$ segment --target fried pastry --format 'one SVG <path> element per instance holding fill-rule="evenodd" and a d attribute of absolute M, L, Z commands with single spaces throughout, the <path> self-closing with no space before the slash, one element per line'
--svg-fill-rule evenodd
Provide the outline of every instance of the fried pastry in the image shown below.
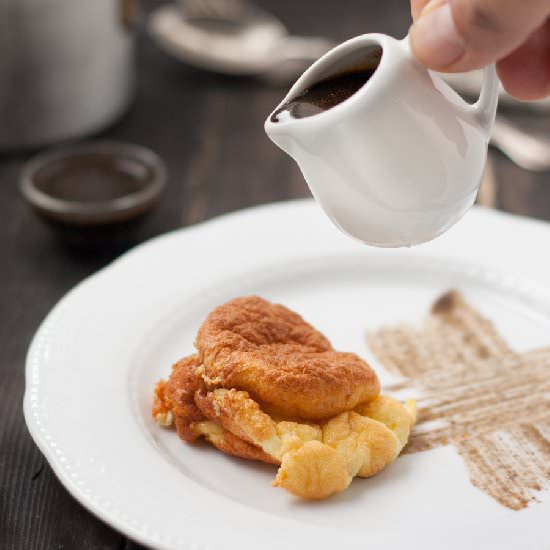
<path fill-rule="evenodd" d="M 366 362 L 354 354 L 335 351 L 325 337 L 294 312 L 257 297 L 246 297 L 233 300 L 215 309 L 199 329 L 195 344 L 197 353 L 176 363 L 168 380 L 156 385 L 153 415 L 158 423 L 165 426 L 173 423 L 183 441 L 192 442 L 201 436 L 224 453 L 281 466 L 273 483 L 302 498 L 320 499 L 345 489 L 356 475 L 367 477 L 375 474 L 396 458 L 405 444 L 415 420 L 414 403 L 403 404 L 392 398 L 379 395 L 379 384 L 375 373 Z"/>

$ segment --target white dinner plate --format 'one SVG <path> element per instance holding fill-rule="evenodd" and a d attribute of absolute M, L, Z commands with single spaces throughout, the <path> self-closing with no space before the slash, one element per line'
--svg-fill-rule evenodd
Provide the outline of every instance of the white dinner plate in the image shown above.
<path fill-rule="evenodd" d="M 368 351 L 364 333 L 383 324 L 422 318 L 432 300 L 447 288 L 457 288 L 492 321 L 517 351 L 550 345 L 550 228 L 545 224 L 474 208 L 453 230 L 433 242 L 410 250 L 381 250 L 365 247 L 341 235 L 310 200 L 250 209 L 159 237 L 134 249 L 69 292 L 45 319 L 28 350 L 24 411 L 29 430 L 62 483 L 88 510 L 135 540 L 154 547 L 175 549 L 252 550 L 363 548 L 440 550 L 445 549 L 546 550 L 550 548 L 548 491 L 540 493 L 538 502 L 518 512 L 504 507 L 470 484 L 465 466 L 452 446 L 403 456 L 372 479 L 356 479 L 347 491 L 320 503 L 305 502 L 269 485 L 276 471 L 270 466 L 229 457 L 203 444 L 188 445 L 180 441 L 175 432 L 157 427 L 150 417 L 153 383 L 168 375 L 172 362 L 191 352 L 195 332 L 210 309 L 232 297 L 255 293 L 296 310 L 328 336 L 337 350 L 355 351 L 373 362 L 384 384 L 391 380 Z"/>

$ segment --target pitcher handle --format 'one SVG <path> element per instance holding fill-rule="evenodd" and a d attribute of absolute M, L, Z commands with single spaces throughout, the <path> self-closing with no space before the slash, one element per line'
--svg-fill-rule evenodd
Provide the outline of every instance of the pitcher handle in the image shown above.
<path fill-rule="evenodd" d="M 484 68 L 480 95 L 478 100 L 472 105 L 465 103 L 465 107 L 468 111 L 472 112 L 485 135 L 487 143 L 489 142 L 497 110 L 499 93 L 499 80 L 497 76 L 495 64 L 491 64 Z M 410 43 L 410 36 L 408 35 L 400 41 L 406 53 L 410 57 L 414 58 Z M 448 83 L 444 82 L 447 87 L 452 88 Z"/>
<path fill-rule="evenodd" d="M 495 119 L 498 104 L 499 90 L 499 81 L 496 70 L 495 64 L 487 65 L 483 70 L 483 75 L 481 91 L 479 98 L 476 103 L 471 106 L 474 113 L 479 124 L 484 131 L 488 143 Z"/>

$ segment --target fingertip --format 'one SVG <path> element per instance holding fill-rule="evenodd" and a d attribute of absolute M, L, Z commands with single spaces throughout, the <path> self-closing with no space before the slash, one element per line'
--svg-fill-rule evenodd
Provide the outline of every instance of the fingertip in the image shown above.
<path fill-rule="evenodd" d="M 540 100 L 550 95 L 550 76 L 542 74 L 542 66 L 539 70 L 533 67 L 534 70 L 505 59 L 498 63 L 498 74 L 504 89 L 511 96 L 522 101 L 531 101 Z"/>
<path fill-rule="evenodd" d="M 537 31 L 519 48 L 497 63 L 498 74 L 504 88 L 510 95 L 520 100 L 532 101 L 542 99 L 550 95 L 550 23 L 547 23 Z"/>
<path fill-rule="evenodd" d="M 448 3 L 435 0 L 433 9 L 431 3 L 426 6 L 421 16 L 412 26 L 409 34 L 411 47 L 414 55 L 426 67 L 437 70 L 445 70 L 460 60 L 466 52 L 466 45 L 463 39 L 459 34 L 454 23 L 451 7 Z"/>

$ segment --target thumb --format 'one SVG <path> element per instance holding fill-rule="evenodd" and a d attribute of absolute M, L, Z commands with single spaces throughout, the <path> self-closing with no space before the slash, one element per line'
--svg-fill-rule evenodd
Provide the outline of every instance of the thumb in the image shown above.
<path fill-rule="evenodd" d="M 550 0 L 431 0 L 424 8 L 409 32 L 412 50 L 419 61 L 429 68 L 442 71 L 457 72 L 477 69 L 503 58 L 527 40 L 531 33 L 541 26 L 550 14 Z"/>

